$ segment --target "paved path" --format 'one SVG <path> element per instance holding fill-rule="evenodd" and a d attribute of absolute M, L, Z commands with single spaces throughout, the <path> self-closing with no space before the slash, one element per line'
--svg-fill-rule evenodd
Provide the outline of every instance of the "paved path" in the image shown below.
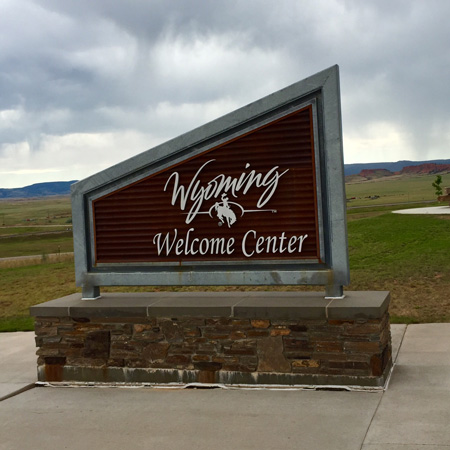
<path fill-rule="evenodd" d="M 368 204 L 366 205 L 354 206 L 350 206 L 347 202 L 347 209 L 361 209 L 370 207 L 374 206 L 378 207 L 393 206 L 404 205 L 423 204 L 430 203 L 434 203 L 437 201 L 435 200 L 428 200 L 424 201 L 416 201 L 406 202 L 388 203 L 372 205 Z"/>
<path fill-rule="evenodd" d="M 0 448 L 5 450 L 76 449 L 94 448 L 101 449 L 230 449 L 389 450 L 450 450 L 450 324 L 392 325 L 394 350 L 397 360 L 387 391 L 381 392 L 301 391 L 278 390 L 213 390 L 129 388 L 34 388 L 0 402 Z M 30 384 L 35 378 L 35 360 L 32 333 L 6 333 L 0 335 L 1 388 L 3 392 Z"/>
<path fill-rule="evenodd" d="M 444 206 L 419 208 L 407 209 L 392 211 L 393 213 L 400 214 L 432 214 L 437 215 L 450 214 L 450 206 L 446 205 Z"/>
<path fill-rule="evenodd" d="M 44 257 L 41 255 L 23 255 L 25 256 L 4 257 L 0 257 L 0 262 L 16 261 L 41 259 Z M 73 256 L 73 252 L 64 252 L 60 253 L 52 253 L 44 255 L 48 258 L 56 258 L 60 257 Z"/>

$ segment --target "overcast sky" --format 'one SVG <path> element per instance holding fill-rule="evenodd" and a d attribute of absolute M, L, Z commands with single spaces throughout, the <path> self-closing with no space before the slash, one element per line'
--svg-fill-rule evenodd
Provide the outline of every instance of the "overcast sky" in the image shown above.
<path fill-rule="evenodd" d="M 345 163 L 450 158 L 450 1 L 442 0 L 127 0 L 0 0 L 0 188 L 19 187 L 38 182 L 81 179 L 335 64 L 340 66 Z"/>

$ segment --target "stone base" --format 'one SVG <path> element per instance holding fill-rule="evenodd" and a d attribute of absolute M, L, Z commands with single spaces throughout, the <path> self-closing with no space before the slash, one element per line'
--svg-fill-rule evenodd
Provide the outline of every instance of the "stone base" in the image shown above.
<path fill-rule="evenodd" d="M 31 314 L 36 317 L 35 325 L 38 350 L 38 380 L 44 382 L 61 382 L 171 384 L 202 383 L 206 384 L 295 386 L 302 385 L 324 386 L 329 385 L 378 387 L 384 385 L 392 364 L 390 331 L 388 311 L 389 292 L 346 292 L 345 299 L 325 300 L 322 293 L 277 292 L 190 292 L 184 293 L 105 294 L 97 301 L 82 301 L 80 293 L 31 307 Z"/>

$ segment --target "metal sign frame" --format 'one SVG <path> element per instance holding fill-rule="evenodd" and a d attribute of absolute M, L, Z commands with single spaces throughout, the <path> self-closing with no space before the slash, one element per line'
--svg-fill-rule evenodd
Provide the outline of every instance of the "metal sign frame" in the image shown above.
<path fill-rule="evenodd" d="M 84 300 L 100 297 L 100 286 L 119 285 L 296 285 L 306 284 L 326 286 L 326 296 L 334 298 L 343 296 L 343 286 L 349 283 L 349 273 L 341 116 L 338 66 L 334 66 L 156 147 L 72 185 L 72 201 L 76 284 L 82 287 Z M 316 194 L 321 254 L 319 260 L 257 260 L 213 262 L 209 261 L 183 264 L 168 263 L 149 263 L 133 264 L 125 263 L 97 264 L 95 257 L 94 203 L 104 196 L 196 156 L 291 114 L 308 106 L 312 107 L 315 161 Z"/>

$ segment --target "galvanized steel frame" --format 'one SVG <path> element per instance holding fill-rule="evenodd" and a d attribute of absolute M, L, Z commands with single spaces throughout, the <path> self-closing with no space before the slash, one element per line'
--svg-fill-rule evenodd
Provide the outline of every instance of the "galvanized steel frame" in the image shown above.
<path fill-rule="evenodd" d="M 343 155 L 342 130 L 338 65 L 327 69 L 211 122 L 72 185 L 72 203 L 76 284 L 83 287 L 83 298 L 94 298 L 100 296 L 100 286 L 117 285 L 297 285 L 302 284 L 325 285 L 328 297 L 338 297 L 342 295 L 344 285 L 349 284 L 349 273 Z M 317 190 L 321 259 L 326 263 L 316 263 L 292 261 L 256 261 L 240 263 L 192 264 L 184 266 L 169 264 L 117 264 L 95 265 L 92 202 L 98 198 L 198 154 L 300 109 L 307 105 L 313 105 Z"/>

